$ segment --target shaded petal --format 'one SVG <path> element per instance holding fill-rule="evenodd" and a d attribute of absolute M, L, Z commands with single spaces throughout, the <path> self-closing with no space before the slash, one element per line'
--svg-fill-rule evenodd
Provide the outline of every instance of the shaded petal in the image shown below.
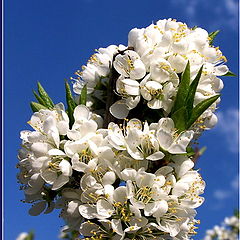
<path fill-rule="evenodd" d="M 129 110 L 127 106 L 125 101 L 124 100 L 120 100 L 116 102 L 110 107 L 109 111 L 115 118 L 119 119 L 123 119 L 127 117 L 129 112 Z"/>
<path fill-rule="evenodd" d="M 53 170 L 47 169 L 46 169 L 42 171 L 41 175 L 42 177 L 47 183 L 52 184 L 56 181 L 57 177 L 57 173 L 52 171 Z"/>
<path fill-rule="evenodd" d="M 60 188 L 64 185 L 69 181 L 69 177 L 67 176 L 65 176 L 62 174 L 59 176 L 58 177 L 54 183 L 52 187 L 52 190 L 56 190 Z"/>
<path fill-rule="evenodd" d="M 173 143 L 173 139 L 171 134 L 170 133 L 165 131 L 165 130 L 162 129 L 158 131 L 157 134 L 157 138 L 161 147 L 166 150 L 168 150 L 168 149 L 171 145 Z"/>
<path fill-rule="evenodd" d="M 161 151 L 157 151 L 159 152 L 154 152 L 156 153 L 152 154 L 145 159 L 149 160 L 154 161 L 161 159 L 165 156 L 164 153 L 161 152 Z"/>
<path fill-rule="evenodd" d="M 29 214 L 32 216 L 36 216 L 43 212 L 45 210 L 47 203 L 46 205 L 46 201 L 40 201 L 42 202 L 35 203 L 29 210 Z"/>
<path fill-rule="evenodd" d="M 88 119 L 89 117 L 89 112 L 90 112 L 88 108 L 84 105 L 78 105 L 74 110 L 74 115 L 73 113 L 75 121 L 77 122 L 82 119 Z"/>

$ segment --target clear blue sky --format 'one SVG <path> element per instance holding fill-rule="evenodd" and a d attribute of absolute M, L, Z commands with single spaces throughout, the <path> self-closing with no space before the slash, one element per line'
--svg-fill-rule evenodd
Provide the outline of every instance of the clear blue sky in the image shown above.
<path fill-rule="evenodd" d="M 63 223 L 58 217 L 58 213 L 34 217 L 28 216 L 29 205 L 20 202 L 23 196 L 16 181 L 17 150 L 20 144 L 19 131 L 27 128 L 27 122 L 31 115 L 29 102 L 33 100 L 32 91 L 36 86 L 37 81 L 41 81 L 56 103 L 64 99 L 64 79 L 70 77 L 76 69 L 83 65 L 96 48 L 105 47 L 111 44 L 127 44 L 127 35 L 130 29 L 137 27 L 146 27 L 153 21 L 171 17 L 184 22 L 191 26 L 197 25 L 210 31 L 221 30 L 216 42 L 229 60 L 228 65 L 233 72 L 238 73 L 238 6 L 236 0 L 170 0 L 166 1 L 156 0 L 73 0 L 69 1 L 29 0 L 6 0 L 5 5 L 5 37 L 5 78 L 4 83 L 5 103 L 5 141 L 4 148 L 5 152 L 4 165 L 5 235 L 5 240 L 14 240 L 19 232 L 35 229 L 37 240 L 53 240 L 57 239 L 58 232 Z M 220 115 L 220 121 L 218 127 L 204 134 L 200 141 L 200 145 L 209 147 L 197 164 L 207 184 L 205 195 L 206 201 L 198 210 L 198 217 L 201 221 L 199 233 L 195 239 L 201 239 L 206 229 L 222 221 L 224 217 L 231 214 L 238 204 L 236 182 L 238 171 L 238 126 L 237 122 L 238 110 L 238 77 L 224 79 L 225 87 L 222 93 L 222 100 L 219 111 Z"/>

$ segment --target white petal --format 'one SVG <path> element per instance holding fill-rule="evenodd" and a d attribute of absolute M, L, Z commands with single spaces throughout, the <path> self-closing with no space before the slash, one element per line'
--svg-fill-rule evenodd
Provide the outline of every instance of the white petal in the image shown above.
<path fill-rule="evenodd" d="M 136 96 L 139 95 L 139 82 L 135 80 L 129 79 L 124 79 L 120 81 L 124 84 L 124 86 L 125 90 L 128 95 Z"/>
<path fill-rule="evenodd" d="M 50 116 L 44 121 L 43 126 L 43 131 L 46 133 L 48 133 L 49 129 L 50 131 L 51 129 L 56 127 L 56 120 L 51 116 Z"/>
<path fill-rule="evenodd" d="M 154 161 L 161 159 L 165 156 L 164 153 L 161 152 L 161 151 L 157 151 L 159 152 L 154 152 L 156 153 L 150 155 L 145 159 L 149 160 Z"/>
<path fill-rule="evenodd" d="M 62 160 L 59 165 L 59 167 L 61 171 L 64 176 L 71 176 L 72 174 L 72 168 L 70 164 L 67 160 Z"/>
<path fill-rule="evenodd" d="M 82 216 L 87 219 L 91 219 L 95 218 L 97 214 L 96 207 L 89 204 L 84 204 L 86 205 L 80 205 L 79 207 L 79 211 Z"/>
<path fill-rule="evenodd" d="M 52 187 L 52 190 L 56 190 L 60 188 L 64 185 L 69 181 L 69 177 L 68 176 L 64 176 L 62 173 L 60 176 L 58 176 Z"/>
<path fill-rule="evenodd" d="M 80 227 L 79 231 L 82 235 L 86 237 L 91 236 L 93 236 L 93 232 L 97 232 L 99 230 L 99 226 L 98 225 L 91 222 L 92 223 L 87 222 L 83 222 Z"/>
<path fill-rule="evenodd" d="M 172 194 L 178 197 L 179 197 L 185 194 L 188 189 L 189 189 L 189 185 L 186 183 L 182 182 L 178 181 L 180 182 L 177 182 L 172 190 Z"/>
<path fill-rule="evenodd" d="M 67 155 L 62 151 L 58 149 L 50 149 L 48 152 L 49 155 L 63 156 Z"/>
<path fill-rule="evenodd" d="M 96 205 L 97 209 L 97 213 L 102 217 L 104 218 L 108 218 L 111 217 L 112 213 L 113 215 L 114 210 L 113 206 L 107 201 L 103 199 L 99 199 L 101 200 L 98 200 Z"/>
<path fill-rule="evenodd" d="M 78 105 L 74 110 L 74 118 L 76 122 L 82 119 L 88 119 L 89 115 L 89 111 L 90 112 L 88 108 L 84 105 Z"/>
<path fill-rule="evenodd" d="M 165 176 L 173 171 L 173 168 L 169 166 L 165 166 L 160 168 L 154 173 L 157 175 L 161 175 Z"/>
<path fill-rule="evenodd" d="M 52 171 L 49 169 L 44 169 L 46 170 L 42 171 L 41 175 L 42 177 L 47 183 L 52 184 L 56 181 L 57 177 L 57 173 Z"/>
<path fill-rule="evenodd" d="M 72 162 L 72 169 L 73 169 L 80 172 L 85 172 L 86 168 L 87 170 L 88 165 L 84 163 L 79 161 L 79 156 L 76 152 L 76 155 L 75 153 L 71 160 Z"/>
<path fill-rule="evenodd" d="M 127 106 L 125 101 L 124 100 L 120 100 L 116 102 L 110 107 L 109 111 L 115 118 L 119 119 L 123 119 L 127 117 L 129 112 L 129 110 Z"/>
<path fill-rule="evenodd" d="M 39 156 L 47 155 L 48 150 L 50 149 L 50 145 L 46 143 L 36 142 L 38 143 L 33 143 L 31 147 L 31 149 L 34 153 L 36 157 L 41 157 Z"/>
<path fill-rule="evenodd" d="M 113 231 L 120 235 L 123 235 L 123 231 L 122 227 L 121 220 L 117 219 L 113 219 L 111 222 L 112 227 Z"/>
<path fill-rule="evenodd" d="M 189 159 L 189 160 L 184 161 L 181 165 L 178 171 L 178 177 L 180 178 L 188 171 L 194 167 L 194 162 Z"/>
<path fill-rule="evenodd" d="M 144 209 L 144 215 L 147 216 L 151 216 L 158 208 L 158 202 L 155 201 L 155 202 L 150 203 L 146 204 L 145 208 Z"/>
<path fill-rule="evenodd" d="M 147 106 L 152 109 L 159 109 L 163 107 L 162 105 L 162 101 L 158 99 L 153 99 L 147 103 Z"/>
<path fill-rule="evenodd" d="M 127 190 L 125 186 L 121 186 L 115 189 L 113 194 L 113 198 L 116 202 L 120 202 L 123 203 L 127 201 Z"/>
<path fill-rule="evenodd" d="M 80 201 L 76 200 L 72 200 L 74 201 L 70 201 L 67 205 L 67 213 L 73 217 L 78 217 L 79 215 L 79 211 L 78 209 Z"/>
<path fill-rule="evenodd" d="M 171 145 L 173 142 L 172 135 L 168 132 L 167 132 L 162 129 L 158 131 L 157 136 L 158 140 L 160 145 L 163 149 L 168 150 L 168 149 Z"/>
<path fill-rule="evenodd" d="M 158 209 L 154 212 L 153 216 L 156 217 L 162 217 L 168 210 L 168 205 L 166 201 L 165 200 L 161 200 L 159 201 L 158 202 Z"/>
<path fill-rule="evenodd" d="M 134 169 L 129 168 L 125 168 L 121 173 L 122 179 L 125 181 L 129 180 L 134 181 L 137 174 L 136 170 Z"/>
<path fill-rule="evenodd" d="M 221 76 L 226 74 L 229 70 L 227 66 L 225 65 L 219 65 L 221 66 L 216 66 L 214 69 L 214 74 L 217 76 Z"/>
<path fill-rule="evenodd" d="M 115 182 L 116 178 L 116 176 L 114 172 L 112 171 L 107 172 L 103 177 L 102 180 L 103 185 L 112 184 Z"/>

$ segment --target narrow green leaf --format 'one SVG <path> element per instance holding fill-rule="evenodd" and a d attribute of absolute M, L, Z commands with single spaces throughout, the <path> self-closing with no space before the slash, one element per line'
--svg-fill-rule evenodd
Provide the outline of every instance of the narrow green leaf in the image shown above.
<path fill-rule="evenodd" d="M 190 65 L 189 60 L 184 71 L 182 75 L 181 80 L 180 82 L 178 91 L 176 97 L 174 105 L 172 109 L 172 114 L 178 110 L 182 107 L 185 106 L 185 102 L 188 95 L 189 88 L 190 82 Z"/>
<path fill-rule="evenodd" d="M 24 240 L 34 240 L 34 236 L 33 232 L 29 232 L 28 235 Z"/>
<path fill-rule="evenodd" d="M 203 65 L 198 72 L 195 78 L 191 84 L 189 88 L 188 96 L 187 97 L 186 101 L 186 105 L 188 113 L 188 116 L 191 116 L 192 111 L 193 107 L 194 100 L 197 87 L 199 83 L 200 78 L 202 73 Z"/>
<path fill-rule="evenodd" d="M 38 90 L 40 97 L 44 100 L 45 104 L 45 106 L 49 107 L 47 108 L 52 108 L 54 107 L 54 103 L 53 102 L 45 90 L 40 83 L 39 81 L 38 84 Z"/>
<path fill-rule="evenodd" d="M 191 29 L 194 30 L 199 27 L 197 26 L 195 26 Z"/>
<path fill-rule="evenodd" d="M 46 109 L 48 108 L 43 105 L 39 103 L 35 102 L 31 102 L 30 105 L 33 112 L 37 112 L 42 109 Z"/>
<path fill-rule="evenodd" d="M 224 75 L 222 76 L 228 76 L 234 77 L 238 76 L 234 73 L 230 71 L 229 71 Z"/>
<path fill-rule="evenodd" d="M 186 123 L 188 119 L 187 110 L 185 106 L 182 107 L 175 112 L 174 113 L 171 118 L 173 119 L 175 126 L 178 130 L 178 132 L 180 132 L 186 130 Z"/>
<path fill-rule="evenodd" d="M 87 97 L 87 86 L 86 83 L 82 89 L 81 94 L 79 100 L 79 104 L 81 104 L 86 105 Z"/>
<path fill-rule="evenodd" d="M 34 91 L 33 92 L 33 93 L 37 101 L 41 104 L 47 107 L 45 104 L 44 100 Z"/>
<path fill-rule="evenodd" d="M 207 108 L 211 106 L 220 96 L 221 95 L 216 95 L 214 96 L 209 98 L 204 100 L 205 101 L 200 102 L 197 106 L 196 105 L 194 109 L 193 107 L 192 113 L 186 127 L 186 129 L 190 128 L 192 124 L 196 121 L 205 110 L 207 110 Z"/>
<path fill-rule="evenodd" d="M 73 115 L 75 107 L 77 106 L 73 99 L 70 87 L 67 81 L 65 81 L 66 98 L 67 105 L 68 107 L 67 112 L 69 117 L 70 123 L 71 127 L 72 126 L 74 122 L 74 118 Z"/>
<path fill-rule="evenodd" d="M 212 45 L 215 38 L 218 34 L 220 31 L 221 30 L 217 30 L 213 32 L 212 32 L 208 35 L 209 39 L 209 44 Z"/>
<path fill-rule="evenodd" d="M 193 148 L 191 147 L 187 147 L 186 149 L 186 153 L 182 154 L 180 155 L 182 155 L 190 157 L 196 154 L 195 153 L 195 152 Z"/>
<path fill-rule="evenodd" d="M 206 150 L 208 148 L 205 146 L 201 148 L 198 153 L 199 153 L 200 156 L 202 156 Z"/>

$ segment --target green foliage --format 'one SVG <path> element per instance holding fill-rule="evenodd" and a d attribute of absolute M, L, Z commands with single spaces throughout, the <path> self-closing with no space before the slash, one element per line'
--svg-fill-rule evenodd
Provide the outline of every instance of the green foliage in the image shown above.
<path fill-rule="evenodd" d="M 43 101 L 44 103 L 43 105 L 50 109 L 54 107 L 54 103 L 53 102 L 45 90 L 40 83 L 39 81 L 38 84 L 38 89 L 39 97 L 42 99 L 39 101 Z M 36 96 L 35 93 L 34 95 Z"/>
<path fill-rule="evenodd" d="M 197 75 L 191 84 L 189 90 L 188 95 L 186 101 L 186 105 L 188 113 L 188 114 L 190 117 L 192 112 L 194 100 L 197 87 L 202 73 L 203 66 L 202 66 L 197 74 Z"/>
<path fill-rule="evenodd" d="M 77 105 L 74 100 L 72 94 L 70 87 L 67 81 L 65 81 L 66 98 L 67 106 L 68 107 L 67 111 L 69 118 L 70 122 L 70 126 L 72 126 L 74 122 L 74 115 L 73 117 L 74 110 Z"/>
<path fill-rule="evenodd" d="M 182 107 L 175 112 L 174 113 L 172 116 L 172 118 L 175 124 L 175 126 L 178 130 L 180 132 L 185 130 L 186 128 L 186 123 L 188 119 L 188 115 L 187 110 L 185 106 Z"/>
<path fill-rule="evenodd" d="M 37 112 L 42 109 L 46 109 L 48 108 L 43 105 L 39 103 L 33 102 L 32 103 L 31 101 L 30 106 L 33 112 Z"/>
<path fill-rule="evenodd" d="M 234 77 L 238 76 L 234 73 L 230 71 L 229 71 L 224 75 L 222 76 L 228 76 Z"/>
<path fill-rule="evenodd" d="M 204 101 L 201 102 L 197 105 L 196 106 L 192 111 L 192 113 L 188 121 L 186 126 L 188 130 L 188 128 L 190 128 L 193 123 L 200 117 L 202 113 L 210 107 L 220 96 L 221 95 L 216 95 L 214 96 L 209 98 L 204 100 Z"/>
<path fill-rule="evenodd" d="M 182 107 L 185 105 L 185 101 L 188 95 L 189 88 L 190 82 L 190 65 L 189 60 L 187 64 L 187 65 L 182 75 L 181 80 L 180 82 L 178 91 L 176 97 L 174 105 L 172 109 L 172 111 L 173 113 L 177 111 Z"/>
<path fill-rule="evenodd" d="M 86 83 L 82 89 L 81 94 L 79 100 L 79 104 L 82 105 L 80 104 L 86 105 L 87 97 L 87 86 Z"/>
<path fill-rule="evenodd" d="M 34 234 L 31 230 L 31 232 L 29 232 L 28 236 L 23 240 L 34 240 Z"/>
<path fill-rule="evenodd" d="M 215 31 L 210 33 L 209 36 L 209 44 L 212 45 L 215 38 L 218 34 L 220 31 L 221 30 L 217 30 Z"/>
<path fill-rule="evenodd" d="M 178 131 L 179 132 L 183 131 L 191 127 L 191 126 L 201 115 L 205 110 L 209 107 L 218 99 L 220 95 L 217 95 L 204 100 L 204 101 L 200 102 L 197 106 L 193 107 L 194 100 L 197 88 L 202 72 L 203 67 L 201 67 L 192 83 L 190 84 L 191 81 L 190 76 L 190 63 L 188 62 L 184 72 L 181 77 L 179 87 L 173 107 L 171 113 L 171 117 L 173 120 Z"/>
<path fill-rule="evenodd" d="M 43 99 L 34 91 L 33 92 L 33 93 L 37 101 L 41 104 L 45 106 L 45 103 Z M 47 106 L 46 105 L 46 107 L 47 107 Z"/>

